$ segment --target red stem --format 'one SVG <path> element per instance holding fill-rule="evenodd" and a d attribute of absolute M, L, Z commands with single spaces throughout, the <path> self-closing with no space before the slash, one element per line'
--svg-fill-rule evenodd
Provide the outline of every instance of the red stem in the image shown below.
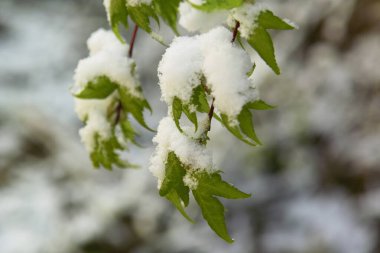
<path fill-rule="evenodd" d="M 130 49 L 129 47 L 128 57 L 130 57 L 130 59 L 133 55 L 133 51 L 135 42 L 137 35 L 137 33 L 139 28 L 137 24 L 135 24 L 135 25 L 132 36 L 130 42 Z"/>
<path fill-rule="evenodd" d="M 238 30 L 240 26 L 240 22 L 238 21 L 236 21 L 236 23 L 235 27 L 233 31 L 233 36 L 231 42 L 232 43 L 234 43 L 236 39 L 238 34 Z"/>
<path fill-rule="evenodd" d="M 211 122 L 213 117 L 215 106 L 214 108 L 214 103 L 215 99 L 213 96 L 212 101 L 208 115 L 209 122 L 208 129 L 206 130 L 210 131 L 211 129 Z"/>
<path fill-rule="evenodd" d="M 133 52 L 134 46 L 136 39 L 139 27 L 136 23 L 135 25 L 130 42 L 130 46 L 128 54 L 129 59 L 130 58 L 133 56 Z M 116 126 L 119 122 L 121 118 L 122 110 L 123 112 L 123 107 L 121 101 L 119 101 L 117 106 L 116 109 L 116 113 L 115 124 Z"/>
<path fill-rule="evenodd" d="M 117 107 L 116 108 L 116 114 L 115 123 L 115 127 L 118 124 L 121 118 L 121 114 L 123 109 L 122 104 L 119 100 Z"/>

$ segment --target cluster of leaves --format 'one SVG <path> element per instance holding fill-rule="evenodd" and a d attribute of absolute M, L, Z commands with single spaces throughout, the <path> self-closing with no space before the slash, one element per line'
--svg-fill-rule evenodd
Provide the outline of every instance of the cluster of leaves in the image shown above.
<path fill-rule="evenodd" d="M 152 35 L 152 29 L 150 23 L 151 18 L 155 20 L 159 25 L 159 17 L 172 28 L 175 33 L 178 34 L 177 29 L 177 22 L 178 10 L 181 0 L 152 0 L 152 3 L 150 5 L 143 3 L 136 6 L 129 6 L 127 0 L 110 0 L 109 15 L 111 27 L 120 40 L 123 40 L 121 36 L 119 30 L 119 25 L 123 25 L 127 30 L 129 26 L 128 21 L 129 16 L 137 25 L 148 33 Z"/>
<path fill-rule="evenodd" d="M 224 207 L 217 197 L 232 199 L 247 198 L 251 196 L 239 190 L 221 179 L 220 172 L 207 173 L 207 168 L 192 168 L 182 162 L 173 150 L 168 155 L 165 167 L 165 177 L 160 187 L 159 194 L 171 201 L 184 217 L 192 222 L 191 218 L 186 214 L 185 209 L 189 203 L 190 190 L 201 209 L 203 216 L 215 233 L 228 242 L 233 242 L 227 231 L 224 215 L 225 211 Z M 127 116 L 132 115 L 142 126 L 148 129 L 143 117 L 143 111 L 150 108 L 146 100 L 132 95 L 126 87 L 114 82 L 105 76 L 101 76 L 87 84 L 83 90 L 74 96 L 80 99 L 104 99 L 114 95 L 114 99 L 110 102 L 107 119 L 112 127 L 112 133 L 110 138 L 102 139 L 101 135 L 94 133 L 94 139 L 96 144 L 91 156 L 95 168 L 101 166 L 110 169 L 115 165 L 121 167 L 132 166 L 121 159 L 116 151 L 128 149 L 119 140 L 117 133 L 119 128 L 124 139 L 135 144 L 136 133 Z M 179 131 L 183 132 L 180 125 L 180 120 L 183 113 L 194 125 L 196 131 L 198 127 L 197 114 L 208 114 L 210 119 L 215 118 L 230 132 L 241 141 L 253 146 L 262 144 L 256 134 L 254 128 L 251 110 L 266 110 L 274 108 L 261 100 L 251 101 L 244 105 L 236 119 L 230 119 L 227 115 L 214 112 L 213 99 L 207 86 L 207 81 L 204 77 L 198 86 L 193 89 L 190 101 L 181 101 L 177 96 L 173 99 L 171 115 Z M 120 24 L 128 30 L 129 24 L 129 18 L 138 26 L 157 39 L 157 35 L 152 31 L 151 20 L 155 20 L 159 25 L 161 18 L 177 34 L 177 21 L 179 5 L 183 0 L 152 0 L 150 4 L 141 3 L 133 6 L 128 4 L 128 0 L 109 0 L 109 7 L 108 12 L 110 24 L 116 36 L 123 42 L 119 29 Z M 249 36 L 243 38 L 237 29 L 237 38 L 242 47 L 244 39 L 253 48 L 276 74 L 281 74 L 277 63 L 272 39 L 267 30 L 289 30 L 295 28 L 268 10 L 262 10 L 252 22 L 252 29 Z M 245 3 L 254 4 L 255 0 L 204 0 L 201 5 L 190 4 L 199 11 L 210 12 L 221 10 L 229 10 L 240 7 Z M 184 184 L 184 178 L 190 174 L 197 186 L 191 189 Z M 210 129 L 205 129 L 202 139 L 196 140 L 202 145 L 206 145 L 208 139 L 207 133 Z M 254 68 L 246 75 L 251 76 Z"/>
<path fill-rule="evenodd" d="M 98 168 L 102 166 L 107 169 L 111 170 L 114 165 L 120 168 L 135 167 L 135 165 L 131 164 L 126 161 L 121 159 L 117 151 L 127 150 L 128 148 L 126 144 L 122 144 L 118 137 L 120 131 L 125 143 L 131 142 L 138 146 L 135 139 L 137 134 L 132 126 L 128 116 L 129 114 L 133 116 L 138 123 L 149 130 L 151 130 L 147 125 L 143 117 L 143 112 L 145 109 L 152 110 L 145 98 L 133 96 L 126 87 L 112 81 L 106 76 L 99 76 L 92 81 L 88 82 L 83 89 L 77 94 L 73 94 L 79 99 L 95 99 L 97 100 L 106 99 L 110 96 L 112 96 L 108 106 L 106 118 L 111 128 L 111 134 L 108 138 L 104 138 L 99 134 L 95 132 L 93 136 L 95 145 L 94 149 L 90 153 L 90 157 L 93 163 L 94 167 Z M 92 116 L 88 115 L 87 118 Z"/>
<path fill-rule="evenodd" d="M 201 209 L 203 217 L 208 223 L 211 229 L 224 240 L 229 243 L 233 242 L 228 233 L 224 216 L 225 210 L 223 205 L 215 196 L 233 199 L 247 198 L 251 195 L 242 192 L 226 182 L 222 180 L 219 171 L 211 174 L 206 172 L 205 168 L 194 168 L 181 163 L 180 159 L 176 156 L 175 151 L 169 153 L 165 165 L 165 178 L 160 189 L 160 195 L 167 198 L 179 211 L 185 218 L 192 222 L 191 218 L 187 215 L 184 209 L 189 203 L 189 193 L 190 189 L 185 185 L 183 179 L 190 170 L 191 177 L 197 182 L 197 188 L 192 190 L 194 198 Z M 195 87 L 192 92 L 191 99 L 187 102 L 183 101 L 175 96 L 172 103 L 172 117 L 179 131 L 183 132 L 179 122 L 183 113 L 194 126 L 196 132 L 198 128 L 198 124 L 197 113 L 203 113 L 215 118 L 220 122 L 236 137 L 242 141 L 250 145 L 262 144 L 256 136 L 253 124 L 251 110 L 267 110 L 275 108 L 260 100 L 252 101 L 244 106 L 237 118 L 238 125 L 231 125 L 231 122 L 227 115 L 223 114 L 219 116 L 209 107 L 209 100 L 212 100 L 210 92 L 206 85 L 207 81 L 205 77 L 201 77 L 201 84 Z M 201 129 L 204 131 L 197 140 L 202 145 L 206 145 L 208 138 L 207 133 L 209 129 Z"/>
<path fill-rule="evenodd" d="M 280 74 L 280 69 L 278 65 L 276 60 L 274 47 L 272 38 L 271 37 L 267 30 L 291 30 L 296 28 L 287 22 L 275 15 L 269 10 L 262 10 L 258 15 L 256 19 L 252 21 L 252 30 L 249 37 L 243 39 L 246 39 L 248 43 L 272 69 L 276 74 Z M 228 10 L 242 6 L 245 2 L 254 4 L 255 1 L 245 0 L 228 0 L 224 1 L 212 0 L 206 0 L 202 5 L 198 5 L 192 4 L 193 7 L 202 11 L 209 12 L 220 10 Z M 241 38 L 239 35 L 239 41 Z"/>
<path fill-rule="evenodd" d="M 197 182 L 197 187 L 192 191 L 194 198 L 201 209 L 203 216 L 215 233 L 228 242 L 233 241 L 229 235 L 226 226 L 224 215 L 225 210 L 222 204 L 215 196 L 233 199 L 246 198 L 251 196 L 242 192 L 221 179 L 220 173 L 217 172 L 210 174 L 200 168 L 191 168 L 181 163 L 180 159 L 176 156 L 175 152 L 170 152 L 165 165 L 165 178 L 160 189 L 160 195 L 166 197 L 179 211 L 185 218 L 191 221 L 190 217 L 186 213 L 184 209 L 189 203 L 189 193 L 190 189 L 185 185 L 183 180 L 186 174 L 191 171 L 193 179 Z M 217 120 L 230 132 L 237 138 L 245 143 L 253 146 L 262 144 L 255 133 L 251 110 L 267 110 L 275 108 L 262 100 L 251 101 L 244 105 L 236 119 L 231 119 L 226 115 L 213 112 L 213 105 L 209 106 L 209 102 L 214 101 L 207 86 L 207 80 L 202 76 L 201 84 L 193 89 L 191 97 L 189 101 L 182 101 L 177 97 L 174 98 L 172 104 L 172 117 L 178 129 L 182 132 L 180 121 L 181 116 L 185 114 L 189 121 L 193 123 L 196 131 L 198 127 L 197 113 L 206 113 Z M 273 70 L 278 75 L 280 71 L 275 56 L 273 43 L 267 29 L 293 29 L 293 27 L 276 16 L 271 12 L 267 10 L 260 13 L 252 26 L 253 28 L 247 41 Z M 243 0 L 217 1 L 210 0 L 205 2 L 200 6 L 192 5 L 197 9 L 207 12 L 224 9 L 230 9 L 241 6 L 244 2 Z M 206 144 L 208 139 L 207 135 L 208 129 L 205 129 L 205 132 L 198 141 L 202 144 Z M 255 68 L 246 75 L 251 76 Z M 237 35 L 240 42 L 244 39 Z"/>
<path fill-rule="evenodd" d="M 208 114 L 217 120 L 232 134 L 237 138 L 247 144 L 252 146 L 261 145 L 261 142 L 257 136 L 254 127 L 252 114 L 250 110 L 270 110 L 276 108 L 268 104 L 262 100 L 251 101 L 244 106 L 236 119 L 238 124 L 231 124 L 232 120 L 227 115 L 223 114 L 218 115 L 215 111 L 210 115 L 210 105 L 209 107 L 210 93 L 206 85 L 206 80 L 203 76 L 202 83 L 193 89 L 191 97 L 189 102 L 185 102 L 176 97 L 173 99 L 172 108 L 172 117 L 179 131 L 182 132 L 180 124 L 181 115 L 185 114 L 190 122 L 194 124 L 195 131 L 197 131 L 198 127 L 197 113 L 206 113 Z M 204 141 L 207 137 L 204 133 L 200 141 Z"/>
<path fill-rule="evenodd" d="M 230 199 L 239 199 L 248 198 L 252 195 L 243 192 L 221 179 L 220 172 L 209 173 L 201 169 L 188 168 L 183 164 L 181 162 L 174 152 L 169 152 L 165 168 L 165 178 L 160 188 L 159 193 L 162 197 L 165 197 L 174 204 L 183 216 L 191 222 L 193 222 L 191 218 L 186 214 L 184 207 L 188 206 L 189 202 L 189 196 L 190 188 L 184 184 L 183 180 L 186 174 L 191 170 L 193 179 L 197 181 L 197 187 L 191 190 L 195 200 L 200 207 L 203 216 L 209 225 L 215 232 L 218 235 L 227 242 L 232 243 L 233 241 L 227 230 L 224 214 L 225 214 L 225 209 L 223 205 L 215 196 Z"/>

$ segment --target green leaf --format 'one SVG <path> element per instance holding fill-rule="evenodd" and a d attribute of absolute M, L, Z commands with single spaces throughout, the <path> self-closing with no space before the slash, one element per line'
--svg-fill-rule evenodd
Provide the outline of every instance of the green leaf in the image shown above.
<path fill-rule="evenodd" d="M 256 100 L 256 101 L 248 103 L 247 106 L 248 108 L 256 110 L 269 110 L 274 109 L 277 107 L 267 104 L 265 101 L 261 100 Z"/>
<path fill-rule="evenodd" d="M 165 196 L 177 209 L 189 222 L 194 223 L 194 222 L 187 214 L 181 202 L 181 200 L 178 195 L 176 191 L 172 190 Z"/>
<path fill-rule="evenodd" d="M 254 72 L 256 68 L 256 63 L 254 63 L 250 70 L 246 73 L 247 77 L 250 77 Z"/>
<path fill-rule="evenodd" d="M 247 198 L 251 197 L 251 195 L 243 192 L 238 189 L 232 185 L 222 180 L 221 175 L 218 173 L 214 173 L 210 174 L 205 172 L 203 173 L 199 173 L 197 176 L 198 181 L 198 185 L 197 189 L 204 192 L 208 192 L 210 194 L 221 197 L 229 199 L 238 199 Z"/>
<path fill-rule="evenodd" d="M 273 12 L 269 11 L 270 10 L 266 10 L 261 12 L 258 18 L 259 25 L 266 29 L 286 30 L 290 30 L 294 29 L 294 27 L 280 18 L 274 15 Z"/>
<path fill-rule="evenodd" d="M 262 144 L 258 138 L 255 132 L 252 120 L 252 115 L 247 106 L 244 106 L 242 110 L 238 116 L 239 125 L 242 132 L 248 137 L 255 142 L 260 145 Z"/>
<path fill-rule="evenodd" d="M 173 190 L 177 192 L 177 193 L 184 203 L 186 207 L 189 202 L 189 188 L 184 185 L 183 178 L 186 174 L 186 170 L 174 152 L 169 152 L 167 160 L 165 166 L 165 178 L 162 183 L 159 192 L 161 196 L 166 196 L 169 192 Z"/>
<path fill-rule="evenodd" d="M 117 88 L 118 87 L 116 83 L 112 82 L 107 76 L 100 76 L 91 81 L 86 84 L 84 89 L 77 94 L 74 94 L 75 97 L 83 99 L 103 99 L 107 97 L 114 92 Z"/>
<path fill-rule="evenodd" d="M 201 5 L 196 5 L 191 3 L 193 7 L 202 11 L 209 12 L 211 12 L 217 10 L 227 10 L 241 6 L 244 2 L 244 0 L 226 0 L 222 1 L 218 0 L 205 0 L 203 4 Z"/>
<path fill-rule="evenodd" d="M 130 122 L 126 117 L 125 119 L 121 120 L 120 123 L 120 127 L 122 132 L 125 139 L 130 141 L 137 146 L 141 146 L 136 142 L 135 138 L 137 135 L 137 134 L 133 128 Z"/>
<path fill-rule="evenodd" d="M 225 126 L 227 130 L 231 133 L 237 138 L 247 144 L 252 146 L 256 146 L 256 144 L 247 140 L 241 133 L 240 128 L 237 126 L 231 126 L 230 124 L 230 120 L 229 120 L 227 115 L 223 114 L 222 113 L 220 117 L 214 113 L 214 118 L 221 122 L 223 126 Z"/>
<path fill-rule="evenodd" d="M 208 223 L 211 229 L 218 235 L 227 242 L 232 243 L 233 241 L 228 232 L 225 221 L 225 217 L 224 215 L 225 211 L 224 207 L 220 201 L 213 196 L 219 196 L 231 199 L 237 199 L 246 198 L 250 197 L 250 194 L 247 194 L 239 190 L 230 184 L 222 180 L 220 175 L 217 173 L 209 174 L 206 172 L 202 172 L 196 175 L 198 181 L 198 185 L 196 189 L 192 190 L 195 199 L 201 209 L 203 216 Z"/>
<path fill-rule="evenodd" d="M 233 243 L 234 242 L 228 233 L 226 225 L 224 216 L 225 210 L 223 204 L 219 200 L 212 196 L 207 194 L 203 194 L 199 191 L 193 190 L 193 194 L 196 201 L 200 207 L 202 212 L 202 215 L 209 225 L 212 230 L 219 236 L 224 240 L 229 243 Z"/>
<path fill-rule="evenodd" d="M 252 146 L 261 145 L 261 143 L 256 134 L 253 125 L 251 112 L 249 110 L 249 105 L 251 104 L 247 103 L 242 109 L 237 118 L 238 125 L 231 125 L 230 121 L 227 115 L 223 114 L 221 114 L 220 118 L 218 115 L 214 114 L 214 118 L 215 118 L 225 126 L 228 131 L 232 133 L 235 137 L 247 144 Z"/>
<path fill-rule="evenodd" d="M 111 171 L 114 164 L 115 165 L 120 168 L 135 167 L 137 166 L 128 163 L 128 162 L 121 160 L 119 156 L 115 151 L 123 148 L 121 146 L 114 135 L 108 139 L 102 139 L 99 134 L 95 134 L 93 138 L 94 138 L 95 142 L 95 149 L 91 152 L 90 157 L 95 168 L 99 168 L 101 166 Z"/>
<path fill-rule="evenodd" d="M 128 90 L 127 88 L 123 87 L 119 87 L 118 92 L 119 90 L 120 99 L 123 107 L 123 111 L 127 113 L 131 113 L 138 123 L 145 128 L 151 131 L 155 131 L 150 128 L 147 125 L 144 119 L 143 114 L 144 109 L 146 109 L 150 110 L 150 107 L 148 103 L 145 99 L 133 96 Z"/>
<path fill-rule="evenodd" d="M 274 49 L 273 42 L 270 35 L 269 34 L 263 27 L 259 26 L 255 28 L 255 29 L 251 36 L 247 40 L 250 45 L 255 49 L 260 56 L 276 74 L 280 74 L 280 70 L 278 66 L 276 61 Z"/>
<path fill-rule="evenodd" d="M 195 127 L 195 131 L 197 131 L 198 127 L 197 115 L 196 112 L 191 112 L 189 106 L 190 105 L 184 105 L 183 107 L 183 111 L 189 120 L 193 123 Z"/>
<path fill-rule="evenodd" d="M 190 100 L 190 104 L 195 105 L 197 109 L 198 112 L 204 113 L 208 113 L 210 109 L 207 99 L 207 96 L 203 86 L 201 85 L 200 85 L 193 89 L 193 93 Z"/>
<path fill-rule="evenodd" d="M 148 33 L 151 34 L 152 30 L 150 26 L 150 17 L 152 17 L 157 21 L 155 22 L 159 22 L 158 17 L 155 11 L 151 5 L 143 4 L 139 4 L 141 5 L 133 6 L 128 6 L 127 4 L 127 9 L 129 14 L 131 18 L 137 25 Z"/>
<path fill-rule="evenodd" d="M 176 125 L 179 131 L 182 132 L 179 121 L 181 117 L 183 109 L 182 108 L 182 103 L 180 99 L 176 97 L 173 99 L 172 106 L 172 115 Z"/>
<path fill-rule="evenodd" d="M 248 43 L 255 49 L 260 56 L 276 74 L 280 74 L 280 70 L 276 61 L 275 52 L 272 39 L 270 35 L 267 31 L 267 29 L 286 30 L 290 30 L 295 28 L 280 18 L 276 16 L 270 10 L 265 10 L 260 12 L 258 16 L 257 20 L 254 21 L 256 24 L 254 29 L 248 39 Z"/>
<path fill-rule="evenodd" d="M 119 25 L 122 24 L 127 30 L 128 28 L 128 13 L 125 0 L 111 0 L 110 3 L 110 8 L 109 12 L 110 18 L 110 24 L 114 33 L 118 37 L 120 41 L 124 42 L 124 40 L 121 35 L 119 29 Z"/>
<path fill-rule="evenodd" d="M 189 193 L 190 189 L 184 184 L 183 179 L 186 174 L 186 171 L 183 165 L 173 151 L 168 154 L 167 160 L 165 166 L 165 177 L 161 185 L 159 192 L 160 196 L 166 197 L 170 201 L 172 202 L 174 206 L 178 209 L 183 216 L 191 222 L 193 222 L 191 218 L 187 215 L 183 207 L 189 205 Z"/>
<path fill-rule="evenodd" d="M 182 0 L 154 0 L 153 4 L 154 4 L 156 10 L 159 16 L 161 16 L 164 21 L 171 27 L 174 32 L 178 35 L 177 26 L 176 26 L 178 14 L 179 5 L 181 1 Z"/>

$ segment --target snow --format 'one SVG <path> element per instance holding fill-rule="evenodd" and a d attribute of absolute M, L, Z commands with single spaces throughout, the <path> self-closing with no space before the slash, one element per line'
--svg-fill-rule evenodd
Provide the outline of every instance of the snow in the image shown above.
<path fill-rule="evenodd" d="M 203 36 L 201 43 L 202 52 L 204 56 L 203 70 L 207 80 L 208 87 L 211 88 L 211 92 L 215 99 L 214 106 L 221 112 L 227 115 L 232 119 L 236 117 L 240 112 L 243 106 L 248 102 L 258 99 L 258 93 L 255 87 L 247 75 L 252 65 L 249 55 L 242 49 L 231 43 L 231 33 L 227 28 L 220 27 L 214 29 Z"/>
<path fill-rule="evenodd" d="M 252 65 L 248 54 L 242 49 L 234 45 L 231 41 L 232 34 L 229 30 L 223 27 L 218 27 L 204 34 L 191 37 L 177 37 L 166 51 L 158 67 L 160 85 L 162 93 L 162 99 L 170 106 L 174 97 L 177 97 L 185 103 L 189 101 L 193 89 L 200 84 L 200 79 L 203 73 L 207 81 L 206 85 L 210 88 L 212 94 L 215 98 L 215 107 L 218 111 L 227 115 L 233 120 L 240 112 L 243 105 L 250 101 L 258 99 L 258 93 L 253 83 L 246 74 L 250 69 Z"/>
<path fill-rule="evenodd" d="M 76 69 L 74 76 L 75 84 L 72 90 L 75 95 L 81 92 L 86 86 L 90 82 L 101 76 L 107 76 L 112 81 L 127 88 L 131 93 L 133 95 L 137 97 L 141 97 L 141 93 L 138 91 L 139 83 L 134 73 L 134 69 L 136 65 L 133 59 L 126 57 L 126 52 L 128 48 L 128 45 L 124 45 L 118 41 L 112 31 L 105 31 L 102 28 L 91 35 L 87 43 L 90 51 L 90 57 L 80 60 Z"/>
<path fill-rule="evenodd" d="M 127 55 L 127 54 L 129 47 L 127 44 L 122 44 L 114 34 L 112 31 L 108 31 L 104 29 L 99 29 L 91 35 L 87 42 L 87 46 L 90 52 L 91 56 L 103 51 L 105 51 L 121 55 Z"/>
<path fill-rule="evenodd" d="M 107 119 L 107 110 L 110 104 L 115 96 L 113 95 L 104 100 L 95 100 L 75 99 L 75 109 L 78 115 L 81 120 L 86 122 L 86 124 L 79 132 L 81 139 L 85 146 L 88 152 L 90 152 L 94 150 L 96 146 L 95 140 L 95 136 L 98 135 L 101 139 L 105 140 L 110 138 L 112 134 L 112 129 L 110 124 Z"/>
<path fill-rule="evenodd" d="M 93 113 L 95 114 L 91 114 L 86 123 L 86 126 L 79 130 L 79 133 L 82 141 L 85 146 L 87 151 L 90 153 L 94 151 L 96 147 L 96 138 L 94 138 L 98 135 L 100 139 L 105 140 L 109 139 L 111 137 L 112 133 L 112 129 L 109 123 L 106 118 L 102 115 L 98 113 Z"/>
<path fill-rule="evenodd" d="M 107 120 L 99 114 L 92 114 L 91 116 L 87 122 L 86 126 L 80 129 L 79 132 L 82 141 L 86 148 L 86 149 L 89 153 L 93 152 L 96 148 L 97 141 L 96 136 L 98 136 L 102 140 L 106 140 L 110 138 L 112 134 L 111 127 Z"/>
<path fill-rule="evenodd" d="M 180 16 L 179 20 L 179 24 L 189 32 L 206 32 L 215 27 L 223 24 L 226 20 L 228 15 L 228 11 L 224 10 L 211 12 L 207 13 L 194 8 L 187 2 L 181 2 L 179 9 Z"/>
<path fill-rule="evenodd" d="M 191 187 L 195 184 L 189 178 L 194 171 L 206 171 L 210 173 L 214 171 L 214 167 L 211 154 L 206 150 L 205 146 L 201 145 L 195 140 L 184 134 L 180 133 L 171 117 L 167 116 L 161 120 L 158 127 L 157 134 L 153 139 L 153 142 L 157 144 L 157 146 L 154 154 L 151 158 L 151 164 L 149 169 L 158 180 L 159 188 L 165 176 L 165 166 L 168 155 L 170 152 L 174 152 L 183 164 L 189 167 L 188 176 L 186 182 L 191 182 Z M 184 129 L 185 132 L 190 129 Z"/>
<path fill-rule="evenodd" d="M 110 16 L 110 10 L 111 0 L 104 0 L 103 3 L 104 6 L 107 14 L 107 19 L 109 23 L 111 19 Z"/>
<path fill-rule="evenodd" d="M 298 30 L 299 28 L 298 24 L 286 18 L 282 18 L 282 20 L 291 26 L 295 28 L 294 29 Z"/>
<path fill-rule="evenodd" d="M 198 184 L 198 182 L 196 178 L 195 178 L 193 173 L 186 173 L 185 177 L 183 179 L 184 184 L 190 188 L 191 190 L 195 190 L 197 188 Z"/>
<path fill-rule="evenodd" d="M 201 51 L 199 47 L 198 36 L 193 37 L 178 37 L 174 39 L 170 46 L 166 51 L 158 67 L 158 73 L 162 94 L 162 98 L 167 104 L 171 104 L 175 96 L 185 102 L 189 101 L 192 93 L 192 89 L 200 84 L 201 75 L 202 69 L 201 71 L 202 58 Z"/>
<path fill-rule="evenodd" d="M 255 28 L 257 18 L 262 11 L 268 10 L 267 5 L 262 3 L 245 3 L 241 6 L 230 10 L 219 10 L 211 12 L 207 12 L 201 11 L 193 7 L 191 4 L 201 5 L 204 1 L 200 0 L 194 1 L 195 0 L 189 2 L 185 1 L 180 4 L 179 12 L 180 12 L 179 24 L 190 32 L 199 32 L 203 33 L 223 24 L 227 24 L 230 28 L 234 28 L 236 24 L 236 20 L 240 22 L 239 32 L 243 38 L 249 38 Z M 285 21 L 291 25 L 295 25 L 288 20 Z"/>
<path fill-rule="evenodd" d="M 202 5 L 207 1 L 205 0 L 189 0 L 190 3 L 197 5 Z"/>
<path fill-rule="evenodd" d="M 75 99 L 75 111 L 77 114 L 80 120 L 85 121 L 88 116 L 89 115 L 95 112 L 105 115 L 107 114 L 108 106 L 112 101 L 115 97 L 115 95 L 111 95 L 105 99 Z"/>

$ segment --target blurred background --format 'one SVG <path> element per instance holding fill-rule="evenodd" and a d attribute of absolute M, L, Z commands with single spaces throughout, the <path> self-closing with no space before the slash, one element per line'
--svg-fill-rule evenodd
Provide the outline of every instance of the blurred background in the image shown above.
<path fill-rule="evenodd" d="M 188 211 L 198 222 L 194 225 L 190 224 L 164 199 L 158 196 L 155 180 L 147 169 L 152 152 L 151 133 L 141 130 L 140 142 L 145 148 L 134 148 L 125 156 L 142 167 L 138 170 L 115 171 L 93 170 L 78 134 L 81 123 L 74 114 L 73 101 L 68 89 L 78 60 L 88 55 L 85 42 L 91 33 L 100 27 L 109 28 L 101 0 L 0 0 L 0 253 L 207 253 L 211 252 L 262 253 L 380 253 L 380 0 L 268 0 L 276 13 L 297 23 L 300 27 L 297 31 L 273 33 L 282 74 L 276 77 L 264 63 L 259 61 L 255 76 L 263 99 L 278 106 L 277 110 L 254 113 L 254 117 L 257 131 L 264 145 L 256 148 L 249 147 L 233 138 L 217 122 L 213 122 L 210 147 L 213 151 L 216 163 L 225 171 L 224 178 L 254 195 L 251 199 L 223 202 L 228 209 L 227 218 L 229 230 L 236 240 L 234 244 L 228 245 L 214 235 L 202 219 L 197 207 L 191 204 Z M 147 115 L 149 125 L 156 127 L 160 118 L 166 114 L 166 106 L 160 100 L 156 69 L 164 48 L 140 31 L 134 55 L 138 64 L 144 92 L 154 109 L 154 115 Z M 162 28 L 160 33 L 170 37 L 171 32 Z"/>

